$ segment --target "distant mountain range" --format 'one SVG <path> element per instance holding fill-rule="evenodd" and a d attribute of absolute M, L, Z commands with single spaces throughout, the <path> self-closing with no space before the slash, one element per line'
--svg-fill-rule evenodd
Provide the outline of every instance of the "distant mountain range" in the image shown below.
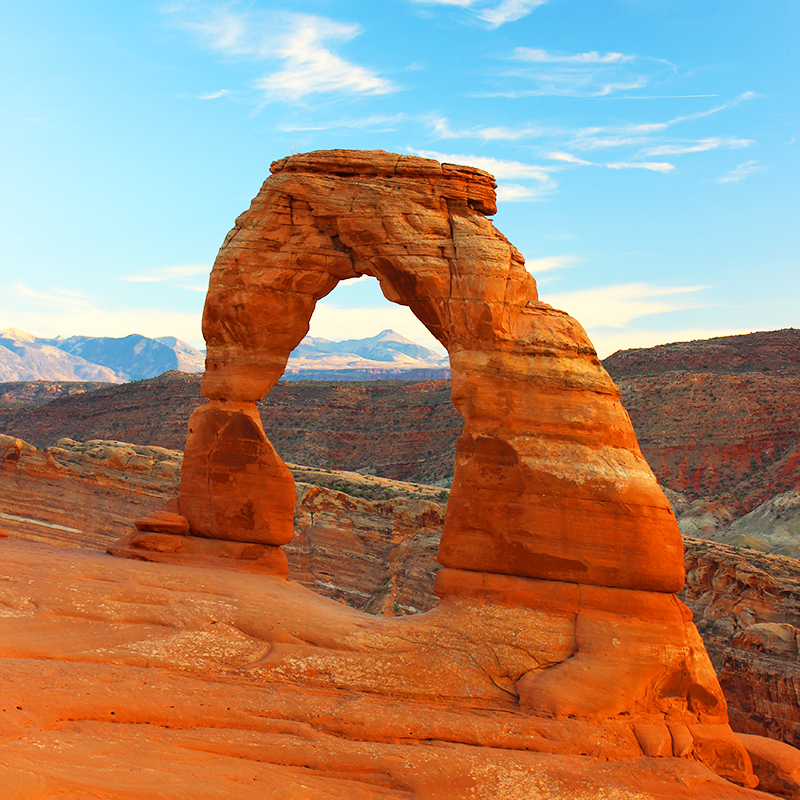
<path fill-rule="evenodd" d="M 0 330 L 0 380 L 7 382 L 36 380 L 69 381 L 79 380 L 118 383 L 158 376 L 166 371 L 201 372 L 204 368 L 205 353 L 173 337 L 154 339 L 135 334 L 120 338 L 75 336 L 71 337 L 42 338 L 14 328 Z"/>
<path fill-rule="evenodd" d="M 376 336 L 363 339 L 353 339 L 336 342 L 321 338 L 305 337 L 291 355 L 284 376 L 285 380 L 368 380 L 397 378 L 417 380 L 430 379 L 446 379 L 450 377 L 449 359 L 402 336 L 391 330 L 385 330 Z"/>
<path fill-rule="evenodd" d="M 154 377 L 170 370 L 195 373 L 204 371 L 205 353 L 174 337 L 150 338 L 135 334 L 120 338 L 83 336 L 44 338 L 13 328 L 0 331 L 0 382 L 47 380 L 52 381 L 95 381 L 116 383 Z M 450 378 L 448 358 L 419 345 L 389 329 L 374 337 L 337 342 L 306 336 L 290 357 L 285 375 L 286 380 L 311 380 L 440 379 Z"/>

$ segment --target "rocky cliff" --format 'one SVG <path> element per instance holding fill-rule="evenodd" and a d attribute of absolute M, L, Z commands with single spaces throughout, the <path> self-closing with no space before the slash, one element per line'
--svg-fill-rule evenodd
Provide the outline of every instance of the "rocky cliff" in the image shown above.
<path fill-rule="evenodd" d="M 783 330 L 665 345 L 641 350 L 631 350 L 613 354 L 604 363 L 623 392 L 624 402 L 634 424 L 642 450 L 661 483 L 693 500 L 705 497 L 728 507 L 738 517 L 774 496 L 800 486 L 800 329 Z"/>

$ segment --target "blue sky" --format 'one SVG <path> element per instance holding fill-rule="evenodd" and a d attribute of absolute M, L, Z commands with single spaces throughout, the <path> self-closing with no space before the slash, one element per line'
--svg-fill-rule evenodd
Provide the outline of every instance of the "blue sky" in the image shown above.
<path fill-rule="evenodd" d="M 619 348 L 800 325 L 800 46 L 800 3 L 699 0 L 321 0 L 314 2 L 27 2 L 2 2 L 0 118 L 0 231 L 3 240 L 0 291 L 0 328 L 15 327 L 40 335 L 175 335 L 201 347 L 200 318 L 208 273 L 224 236 L 267 178 L 270 162 L 290 153 L 332 148 L 383 149 L 483 167 L 497 176 L 499 205 L 494 224 L 521 250 L 545 300 L 580 319 L 603 356 Z M 386 303 L 372 279 L 343 284 L 317 306 L 311 333 L 333 339 L 369 336 L 389 327 L 429 345 L 432 340 L 406 309 Z"/>

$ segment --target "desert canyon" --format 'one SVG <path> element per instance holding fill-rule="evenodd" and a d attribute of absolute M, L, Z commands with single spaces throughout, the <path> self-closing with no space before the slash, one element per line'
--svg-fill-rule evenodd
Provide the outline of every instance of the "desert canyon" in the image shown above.
<path fill-rule="evenodd" d="M 208 359 L 182 455 L 176 449 L 87 438 L 41 448 L 1 434 L 0 551 L 0 663 L 5 673 L 0 731 L 0 798 L 150 797 L 269 798 L 727 798 L 800 797 L 797 606 L 799 571 L 793 558 L 765 553 L 744 564 L 730 544 L 683 538 L 674 511 L 644 458 L 618 389 L 577 320 L 541 302 L 520 255 L 487 218 L 496 212 L 493 177 L 479 170 L 377 151 L 321 151 L 282 159 L 224 241 L 212 273 L 203 319 Z M 386 298 L 408 306 L 450 353 L 452 403 L 460 417 L 451 488 L 284 463 L 266 434 L 258 407 L 282 376 L 290 354 L 305 336 L 315 304 L 342 280 L 363 275 L 376 277 Z M 741 470 L 732 450 L 709 470 L 686 467 L 686 492 Z M 798 459 L 787 435 L 776 452 L 786 489 L 792 487 Z M 730 504 L 760 500 L 756 484 L 748 496 L 731 494 Z M 630 358 L 628 378 L 641 368 Z"/>

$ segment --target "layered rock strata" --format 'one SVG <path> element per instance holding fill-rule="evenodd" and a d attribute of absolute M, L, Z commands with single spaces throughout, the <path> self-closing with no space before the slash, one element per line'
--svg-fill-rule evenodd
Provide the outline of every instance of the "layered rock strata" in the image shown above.
<path fill-rule="evenodd" d="M 177 484 L 181 466 L 181 453 L 160 448 L 105 441 L 78 442 L 68 439 L 60 440 L 58 446 L 42 451 L 17 438 L 0 434 L 0 527 L 13 535 L 20 533 L 30 540 L 103 549 L 130 530 L 132 521 L 158 509 L 177 494 Z"/>
<path fill-rule="evenodd" d="M 362 619 L 352 630 L 326 634 L 326 654 L 286 642 L 280 632 L 264 662 L 263 679 L 368 693 L 381 691 L 487 705 L 499 713 L 509 702 L 535 720 L 559 720 L 581 741 L 592 724 L 608 739 L 604 754 L 692 757 L 745 786 L 756 786 L 749 757 L 728 727 L 726 703 L 689 612 L 674 595 L 684 583 L 682 543 L 673 512 L 641 454 L 619 394 L 578 322 L 542 303 L 521 256 L 485 216 L 495 212 L 493 177 L 477 170 L 380 152 L 331 151 L 294 156 L 272 164 L 272 176 L 225 240 L 212 271 L 202 324 L 208 351 L 202 394 L 211 401 L 191 415 L 177 508 L 191 529 L 188 536 L 158 530 L 163 520 L 146 517 L 138 526 L 157 553 L 205 557 L 210 539 L 218 557 L 231 541 L 258 552 L 266 570 L 285 575 L 280 547 L 292 539 L 293 478 L 266 438 L 255 405 L 279 380 L 290 354 L 307 332 L 315 304 L 342 280 L 368 275 L 377 278 L 387 299 L 407 305 L 450 354 L 453 404 L 465 420 L 438 554 L 437 609 L 370 633 L 373 623 Z"/>

